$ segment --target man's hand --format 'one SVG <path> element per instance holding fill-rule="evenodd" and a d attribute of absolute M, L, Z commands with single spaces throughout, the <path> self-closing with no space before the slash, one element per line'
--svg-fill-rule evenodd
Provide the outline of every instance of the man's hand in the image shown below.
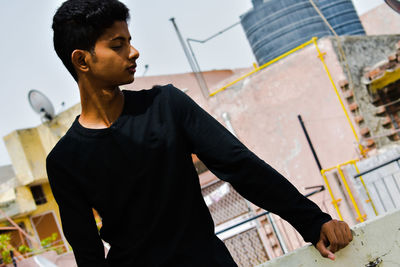
<path fill-rule="evenodd" d="M 332 254 L 343 248 L 347 246 L 353 238 L 349 227 L 346 222 L 336 220 L 332 220 L 327 222 L 322 225 L 320 235 L 320 239 L 316 245 L 316 249 L 320 252 L 320 254 L 324 257 L 334 260 L 336 255 Z"/>

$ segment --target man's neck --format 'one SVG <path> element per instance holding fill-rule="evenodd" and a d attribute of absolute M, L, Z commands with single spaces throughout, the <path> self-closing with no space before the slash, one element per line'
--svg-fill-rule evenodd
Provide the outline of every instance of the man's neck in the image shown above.
<path fill-rule="evenodd" d="M 124 96 L 118 87 L 110 88 L 103 88 L 92 86 L 91 85 L 78 83 L 80 91 L 81 104 L 82 110 L 81 114 L 79 118 L 79 123 L 83 126 L 87 128 L 91 128 L 95 129 L 106 128 L 110 127 L 115 120 L 119 117 L 122 112 L 124 103 Z"/>

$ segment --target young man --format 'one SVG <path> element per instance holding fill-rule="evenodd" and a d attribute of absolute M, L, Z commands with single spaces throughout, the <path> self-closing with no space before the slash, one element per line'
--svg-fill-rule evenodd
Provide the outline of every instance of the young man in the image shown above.
<path fill-rule="evenodd" d="M 217 177 L 232 184 L 237 191 L 255 204 L 279 215 L 288 221 L 301 233 L 305 240 L 313 243 L 324 257 L 334 258 L 333 253 L 347 245 L 353 239 L 346 223 L 333 220 L 313 203 L 303 196 L 281 175 L 250 151 L 227 130 L 181 91 L 171 85 L 154 87 L 150 90 L 132 91 L 120 90 L 117 86 L 133 82 L 139 52 L 130 44 L 131 37 L 126 22 L 129 17 L 128 9 L 116 0 L 68 0 L 58 9 L 53 19 L 54 41 L 55 50 L 78 84 L 81 98 L 82 112 L 47 157 L 47 172 L 52 189 L 60 210 L 64 233 L 72 247 L 79 266 L 236 266 L 223 242 L 215 236 L 213 222 L 201 193 L 198 176 L 193 165 L 191 154 L 195 153 Z M 92 208 L 96 209 L 102 218 L 103 225 L 99 234 L 93 217 Z M 112 246 L 105 260 L 102 239 Z"/>

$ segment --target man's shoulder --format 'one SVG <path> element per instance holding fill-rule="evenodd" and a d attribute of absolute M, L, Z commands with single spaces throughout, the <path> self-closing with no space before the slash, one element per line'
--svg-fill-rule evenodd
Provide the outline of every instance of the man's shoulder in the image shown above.
<path fill-rule="evenodd" d="M 164 85 L 155 85 L 148 89 L 143 89 L 138 91 L 132 90 L 124 90 L 125 94 L 129 97 L 135 98 L 146 97 L 153 97 L 158 96 L 161 94 L 173 94 L 179 91 L 181 91 L 172 84 L 168 84 Z"/>
<path fill-rule="evenodd" d="M 181 90 L 177 89 L 174 85 L 170 84 L 164 85 L 155 85 L 149 89 L 144 89 L 137 91 L 125 90 L 124 94 L 129 102 L 129 106 L 133 107 L 134 110 L 139 110 L 159 107 L 162 106 L 171 106 L 176 105 L 175 101 L 179 101 L 179 94 L 181 93 L 185 94 Z"/>
<path fill-rule="evenodd" d="M 71 138 L 72 132 L 71 127 L 67 132 L 65 135 L 63 135 L 53 148 L 51 150 L 47 156 L 46 159 L 46 163 L 49 164 L 50 162 L 61 161 L 68 157 L 66 157 L 66 155 L 71 148 L 71 142 L 73 142 L 73 138 Z"/>

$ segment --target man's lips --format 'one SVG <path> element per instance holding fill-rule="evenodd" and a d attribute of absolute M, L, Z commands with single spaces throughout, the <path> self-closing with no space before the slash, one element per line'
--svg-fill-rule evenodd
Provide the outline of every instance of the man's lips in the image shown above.
<path fill-rule="evenodd" d="M 131 65 L 133 66 L 128 67 L 128 71 L 132 73 L 135 73 L 136 71 L 136 65 Z"/>

